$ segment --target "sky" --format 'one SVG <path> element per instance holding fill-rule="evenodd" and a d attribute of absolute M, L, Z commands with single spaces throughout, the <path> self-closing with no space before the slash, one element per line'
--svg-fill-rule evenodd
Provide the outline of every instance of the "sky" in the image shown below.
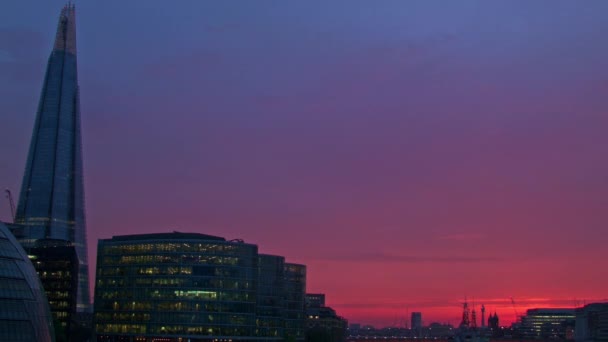
<path fill-rule="evenodd" d="M 532 307 L 569 307 L 608 299 L 608 157 L 608 46 L 606 42 L 608 1 L 532 1 L 331 1 L 113 1 L 76 1 L 78 55 L 90 267 L 94 275 L 97 240 L 115 235 L 174 231 L 207 233 L 257 244 L 262 253 L 285 255 L 288 261 L 307 264 L 307 291 L 326 293 L 327 303 L 350 322 L 380 326 L 403 325 L 409 312 L 422 311 L 424 324 L 434 321 L 458 324 L 464 297 L 497 313 L 505 324 Z M 7 0 L 0 17 L 0 187 L 19 192 L 44 72 L 63 1 Z M 11 220 L 8 200 L 1 198 L 0 220 Z"/>

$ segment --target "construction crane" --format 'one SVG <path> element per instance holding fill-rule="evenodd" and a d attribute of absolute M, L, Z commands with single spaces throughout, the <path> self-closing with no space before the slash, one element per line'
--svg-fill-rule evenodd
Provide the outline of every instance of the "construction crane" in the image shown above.
<path fill-rule="evenodd" d="M 5 189 L 6 197 L 8 198 L 10 206 L 11 212 L 11 217 L 14 223 L 15 219 L 15 207 L 11 192 L 10 191 L 9 189 Z"/>
<path fill-rule="evenodd" d="M 519 315 L 518 311 L 517 311 L 515 302 L 513 297 L 510 297 L 510 298 L 512 305 L 515 316 L 515 322 L 517 322 L 520 316 Z"/>

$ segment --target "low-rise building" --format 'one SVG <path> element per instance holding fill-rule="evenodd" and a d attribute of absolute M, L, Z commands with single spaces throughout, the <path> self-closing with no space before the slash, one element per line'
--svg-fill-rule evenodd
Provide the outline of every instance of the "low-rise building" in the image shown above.
<path fill-rule="evenodd" d="M 555 338 L 559 338 L 564 339 L 572 336 L 575 318 L 575 310 L 570 308 L 536 308 L 536 309 L 528 309 L 526 315 L 522 317 L 521 332 L 522 336 L 529 338 L 538 338 L 542 339 Z"/>
<path fill-rule="evenodd" d="M 342 342 L 346 340 L 348 327 L 348 323 L 346 319 L 337 315 L 335 310 L 330 307 L 325 306 L 325 294 L 307 294 L 306 321 L 306 337 L 307 341 L 315 341 Z"/>
<path fill-rule="evenodd" d="M 110 239 L 99 240 L 98 247 L 94 321 L 96 341 L 162 341 L 166 342 L 189 341 L 261 341 L 304 340 L 304 301 L 306 273 L 305 266 L 285 263 L 283 257 L 259 255 L 257 246 L 238 240 L 228 241 L 221 237 L 192 233 L 169 233 L 116 236 Z"/>

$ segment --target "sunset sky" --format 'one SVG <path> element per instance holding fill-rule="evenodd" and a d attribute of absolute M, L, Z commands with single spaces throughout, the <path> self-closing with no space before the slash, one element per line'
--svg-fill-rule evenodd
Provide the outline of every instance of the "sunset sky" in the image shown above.
<path fill-rule="evenodd" d="M 263 253 L 286 255 L 288 261 L 308 265 L 307 292 L 326 292 L 328 303 L 350 322 L 383 326 L 403 323 L 407 312 L 422 311 L 424 324 L 436 321 L 458 324 L 464 296 L 500 316 L 502 325 L 530 307 L 570 307 L 608 298 L 608 45 L 608 1 L 269 1 L 76 1 L 79 79 L 80 83 L 89 255 L 93 275 L 97 240 L 115 235 L 173 231 L 196 232 L 255 242 Z M 7 0 L 0 11 L 0 186 L 18 196 L 48 55 L 51 49 L 62 1 Z M 10 220 L 9 205 L 3 194 L 0 204 L 0 220 Z"/>

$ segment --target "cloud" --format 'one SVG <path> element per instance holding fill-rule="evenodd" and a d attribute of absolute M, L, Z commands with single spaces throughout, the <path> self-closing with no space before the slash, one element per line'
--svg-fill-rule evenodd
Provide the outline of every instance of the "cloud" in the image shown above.
<path fill-rule="evenodd" d="M 364 303 L 366 302 L 354 302 L 332 303 L 332 307 L 347 309 L 398 309 L 406 307 L 419 308 L 457 308 L 462 306 L 463 299 L 435 299 L 431 300 L 398 301 L 382 302 L 383 301 Z M 527 309 L 536 308 L 554 308 L 561 307 L 566 308 L 579 307 L 589 303 L 608 302 L 606 298 L 579 299 L 567 298 L 545 298 L 532 297 L 528 298 L 515 298 L 515 307 L 522 315 Z M 513 309 L 513 305 L 509 297 L 499 298 L 468 298 L 469 305 L 473 305 L 473 301 L 477 307 L 483 305 L 487 308 L 506 310 L 507 315 L 511 313 Z"/>
<path fill-rule="evenodd" d="M 350 254 L 334 255 L 322 257 L 320 259 L 328 261 L 347 262 L 361 262 L 384 263 L 390 262 L 393 263 L 469 263 L 492 262 L 504 261 L 502 258 L 494 257 L 464 256 L 432 256 L 410 255 L 401 255 L 386 253 L 358 253 L 356 254 Z"/>

